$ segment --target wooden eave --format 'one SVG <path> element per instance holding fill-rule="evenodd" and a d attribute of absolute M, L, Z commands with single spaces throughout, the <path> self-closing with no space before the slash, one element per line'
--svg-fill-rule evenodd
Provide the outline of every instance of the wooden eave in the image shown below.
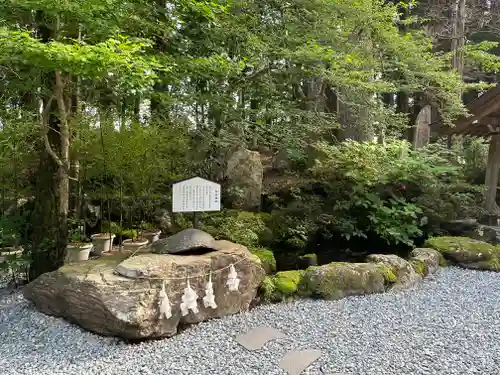
<path fill-rule="evenodd" d="M 460 116 L 455 122 L 453 127 L 446 126 L 442 121 L 435 122 L 430 125 L 431 131 L 443 135 L 465 135 L 477 137 L 486 137 L 492 134 L 500 133 L 500 86 L 499 84 L 482 95 L 468 103 L 466 106 L 470 116 Z"/>

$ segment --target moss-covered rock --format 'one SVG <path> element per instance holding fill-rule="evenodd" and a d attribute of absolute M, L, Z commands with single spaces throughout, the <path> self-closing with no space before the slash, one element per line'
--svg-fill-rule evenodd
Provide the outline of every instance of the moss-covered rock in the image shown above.
<path fill-rule="evenodd" d="M 389 281 L 389 288 L 392 289 L 399 290 L 409 288 L 422 280 L 422 275 L 416 272 L 413 266 L 408 261 L 393 254 L 372 254 L 367 257 L 367 261 L 385 266 L 390 271 L 393 273 L 394 277 L 385 277 L 386 281 Z M 382 270 L 387 276 L 387 270 Z"/>
<path fill-rule="evenodd" d="M 258 256 L 261 261 L 262 265 L 262 266 L 268 275 L 273 273 L 276 272 L 276 260 L 272 251 L 272 250 L 265 248 L 250 248 L 251 252 L 257 256 Z"/>
<path fill-rule="evenodd" d="M 293 295 L 298 291 L 299 285 L 302 279 L 303 275 L 303 271 L 294 270 L 288 271 L 278 272 L 273 278 L 274 283 L 276 290 L 284 295 Z"/>
<path fill-rule="evenodd" d="M 466 237 L 435 237 L 427 240 L 424 246 L 436 250 L 442 254 L 446 260 L 453 264 L 466 268 L 483 270 L 500 271 L 500 247 Z"/>
<path fill-rule="evenodd" d="M 410 254 L 410 259 L 409 261 L 417 273 L 424 277 L 437 271 L 437 270 L 442 262 L 443 256 L 438 251 L 428 248 L 415 248 Z"/>
<path fill-rule="evenodd" d="M 326 265 L 308 268 L 305 272 L 299 287 L 299 293 L 303 295 L 314 296 L 326 299 L 338 299 L 349 296 L 360 295 L 385 292 L 386 286 L 386 279 L 387 275 L 384 275 L 383 268 L 387 271 L 387 268 L 375 263 L 355 263 L 335 262 Z"/>
<path fill-rule="evenodd" d="M 304 271 L 294 270 L 290 271 L 277 272 L 274 276 L 267 276 L 261 285 L 260 290 L 260 295 L 267 301 L 277 302 L 295 296 L 297 293 L 303 277 Z"/>

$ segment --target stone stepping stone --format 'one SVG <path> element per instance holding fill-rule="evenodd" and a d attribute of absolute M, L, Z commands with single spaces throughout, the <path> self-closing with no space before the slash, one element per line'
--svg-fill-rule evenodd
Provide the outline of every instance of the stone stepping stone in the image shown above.
<path fill-rule="evenodd" d="M 236 336 L 236 341 L 248 350 L 252 351 L 261 349 L 268 342 L 276 339 L 285 336 L 284 334 L 271 327 L 258 327 L 244 334 Z"/>
<path fill-rule="evenodd" d="M 308 367 L 322 355 L 321 350 L 294 350 L 286 353 L 281 360 L 279 364 L 282 369 L 288 372 L 289 375 L 299 375 Z"/>

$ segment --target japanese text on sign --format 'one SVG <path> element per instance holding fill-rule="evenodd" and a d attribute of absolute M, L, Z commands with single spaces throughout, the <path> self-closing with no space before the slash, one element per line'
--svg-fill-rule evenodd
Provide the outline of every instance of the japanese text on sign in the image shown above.
<path fill-rule="evenodd" d="M 219 184 L 197 177 L 179 182 L 173 185 L 173 212 L 192 212 L 215 211 L 220 211 L 221 207 L 220 201 L 221 189 Z"/>

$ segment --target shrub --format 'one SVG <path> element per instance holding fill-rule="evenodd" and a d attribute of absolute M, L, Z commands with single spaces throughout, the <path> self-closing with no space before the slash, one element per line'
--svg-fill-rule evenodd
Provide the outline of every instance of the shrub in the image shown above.
<path fill-rule="evenodd" d="M 323 213 L 319 218 L 320 226 L 340 234 L 347 239 L 354 237 L 367 237 L 374 234 L 391 244 L 413 245 L 413 240 L 423 234 L 422 228 L 428 224 L 430 219 L 433 223 L 454 218 L 460 214 L 464 206 L 473 208 L 477 203 L 477 190 L 466 184 L 461 176 L 460 166 L 452 163 L 453 155 L 448 151 L 436 145 L 418 150 L 412 150 L 406 141 L 393 141 L 384 145 L 373 143 L 362 143 L 348 141 L 337 145 L 317 144 L 322 157 L 311 170 L 316 179 L 325 187 L 327 198 L 323 205 Z M 452 201 L 447 210 L 443 210 L 443 205 L 449 205 Z"/>
<path fill-rule="evenodd" d="M 202 224 L 201 229 L 211 234 L 214 238 L 228 240 L 249 247 L 258 247 L 263 237 L 265 237 L 267 229 L 265 222 L 266 216 L 265 214 L 242 211 L 224 211 L 217 214 L 205 215 L 202 219 Z"/>
<path fill-rule="evenodd" d="M 0 247 L 5 247 L 14 246 L 18 245 L 21 236 L 22 218 L 21 216 L 12 216 L 10 217 L 0 217 Z"/>
<path fill-rule="evenodd" d="M 316 218 L 321 211 L 321 197 L 315 196 L 310 187 L 294 187 L 281 192 L 281 197 L 275 199 L 274 208 L 267 223 L 272 235 L 272 243 L 279 248 L 283 247 L 290 250 L 303 251 L 306 247 L 310 237 L 317 229 L 317 222 Z"/>

